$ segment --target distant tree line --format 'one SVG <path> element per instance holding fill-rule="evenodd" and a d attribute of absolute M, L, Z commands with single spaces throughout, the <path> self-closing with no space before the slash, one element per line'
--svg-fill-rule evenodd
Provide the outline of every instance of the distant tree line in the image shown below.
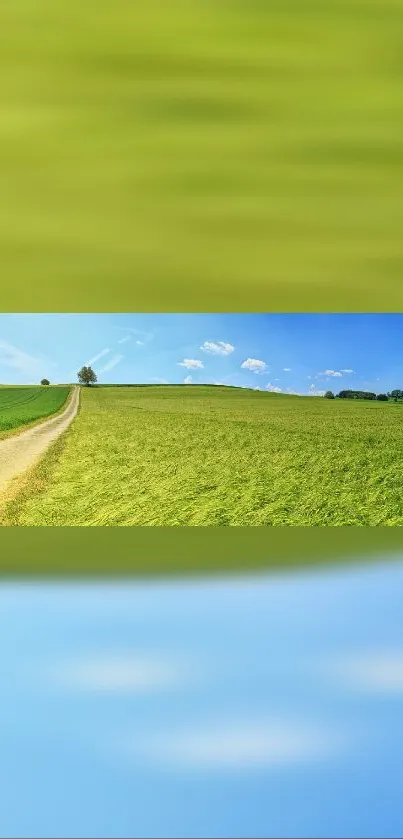
<path fill-rule="evenodd" d="M 339 392 L 338 397 L 344 399 L 359 399 L 376 400 L 376 394 L 372 392 L 369 392 L 357 390 L 343 390 Z"/>
<path fill-rule="evenodd" d="M 378 394 L 371 392 L 356 390 L 342 390 L 336 395 L 331 391 L 327 391 L 325 394 L 325 398 L 332 399 L 336 398 L 343 399 L 375 400 L 380 401 L 389 401 L 390 399 L 397 401 L 401 399 L 403 400 L 403 390 L 396 389 L 386 394 L 382 393 Z"/>

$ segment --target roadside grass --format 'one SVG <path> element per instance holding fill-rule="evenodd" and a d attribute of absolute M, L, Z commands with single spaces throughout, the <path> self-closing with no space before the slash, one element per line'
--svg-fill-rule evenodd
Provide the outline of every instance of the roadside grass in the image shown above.
<path fill-rule="evenodd" d="M 56 415 L 63 410 L 71 389 L 69 386 L 2 386 L 0 390 L 0 440 L 36 424 L 51 415 Z"/>
<path fill-rule="evenodd" d="M 81 412 L 67 433 L 56 443 L 3 512 L 2 524 L 95 526 L 152 525 L 192 526 L 275 525 L 339 526 L 346 525 L 403 525 L 403 481 L 401 467 L 403 451 L 402 415 L 393 403 L 334 401 L 310 397 L 304 398 L 220 387 L 152 386 L 82 388 Z"/>

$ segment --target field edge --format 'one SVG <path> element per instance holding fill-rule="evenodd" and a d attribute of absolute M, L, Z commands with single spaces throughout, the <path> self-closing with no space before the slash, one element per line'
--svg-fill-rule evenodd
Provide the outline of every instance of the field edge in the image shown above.
<path fill-rule="evenodd" d="M 0 527 L 18 526 L 18 516 L 21 505 L 33 496 L 37 496 L 46 488 L 46 484 L 50 477 L 53 466 L 66 443 L 66 439 L 71 429 L 71 425 L 56 440 L 52 442 L 47 450 L 39 460 L 22 474 L 12 480 L 3 497 L 0 496 Z M 73 397 L 74 388 L 73 386 L 61 409 L 45 418 L 42 422 L 55 418 L 68 408 L 69 402 Z M 76 417 L 78 417 L 81 407 L 81 399 L 79 398 Z"/>

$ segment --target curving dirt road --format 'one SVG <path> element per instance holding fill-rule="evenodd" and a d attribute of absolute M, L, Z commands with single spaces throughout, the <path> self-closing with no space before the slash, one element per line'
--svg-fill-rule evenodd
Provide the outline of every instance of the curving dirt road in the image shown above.
<path fill-rule="evenodd" d="M 46 450 L 69 426 L 78 412 L 80 388 L 75 385 L 69 398 L 67 406 L 63 412 L 40 423 L 20 433 L 0 441 L 0 494 L 4 491 L 11 480 L 25 472 L 43 455 Z"/>

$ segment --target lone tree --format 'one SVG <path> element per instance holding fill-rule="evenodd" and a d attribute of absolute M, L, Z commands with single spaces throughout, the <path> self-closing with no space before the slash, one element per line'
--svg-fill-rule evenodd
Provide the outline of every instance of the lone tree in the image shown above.
<path fill-rule="evenodd" d="M 89 366 L 83 366 L 77 375 L 79 380 L 80 384 L 85 384 L 83 385 L 89 386 L 97 381 L 97 377 L 93 369 Z"/>
<path fill-rule="evenodd" d="M 50 381 L 48 379 L 44 378 L 43 378 L 40 383 L 42 386 L 46 386 L 50 385 Z"/>
<path fill-rule="evenodd" d="M 325 394 L 325 398 L 330 399 L 334 399 L 334 393 L 332 391 L 328 390 Z"/>

